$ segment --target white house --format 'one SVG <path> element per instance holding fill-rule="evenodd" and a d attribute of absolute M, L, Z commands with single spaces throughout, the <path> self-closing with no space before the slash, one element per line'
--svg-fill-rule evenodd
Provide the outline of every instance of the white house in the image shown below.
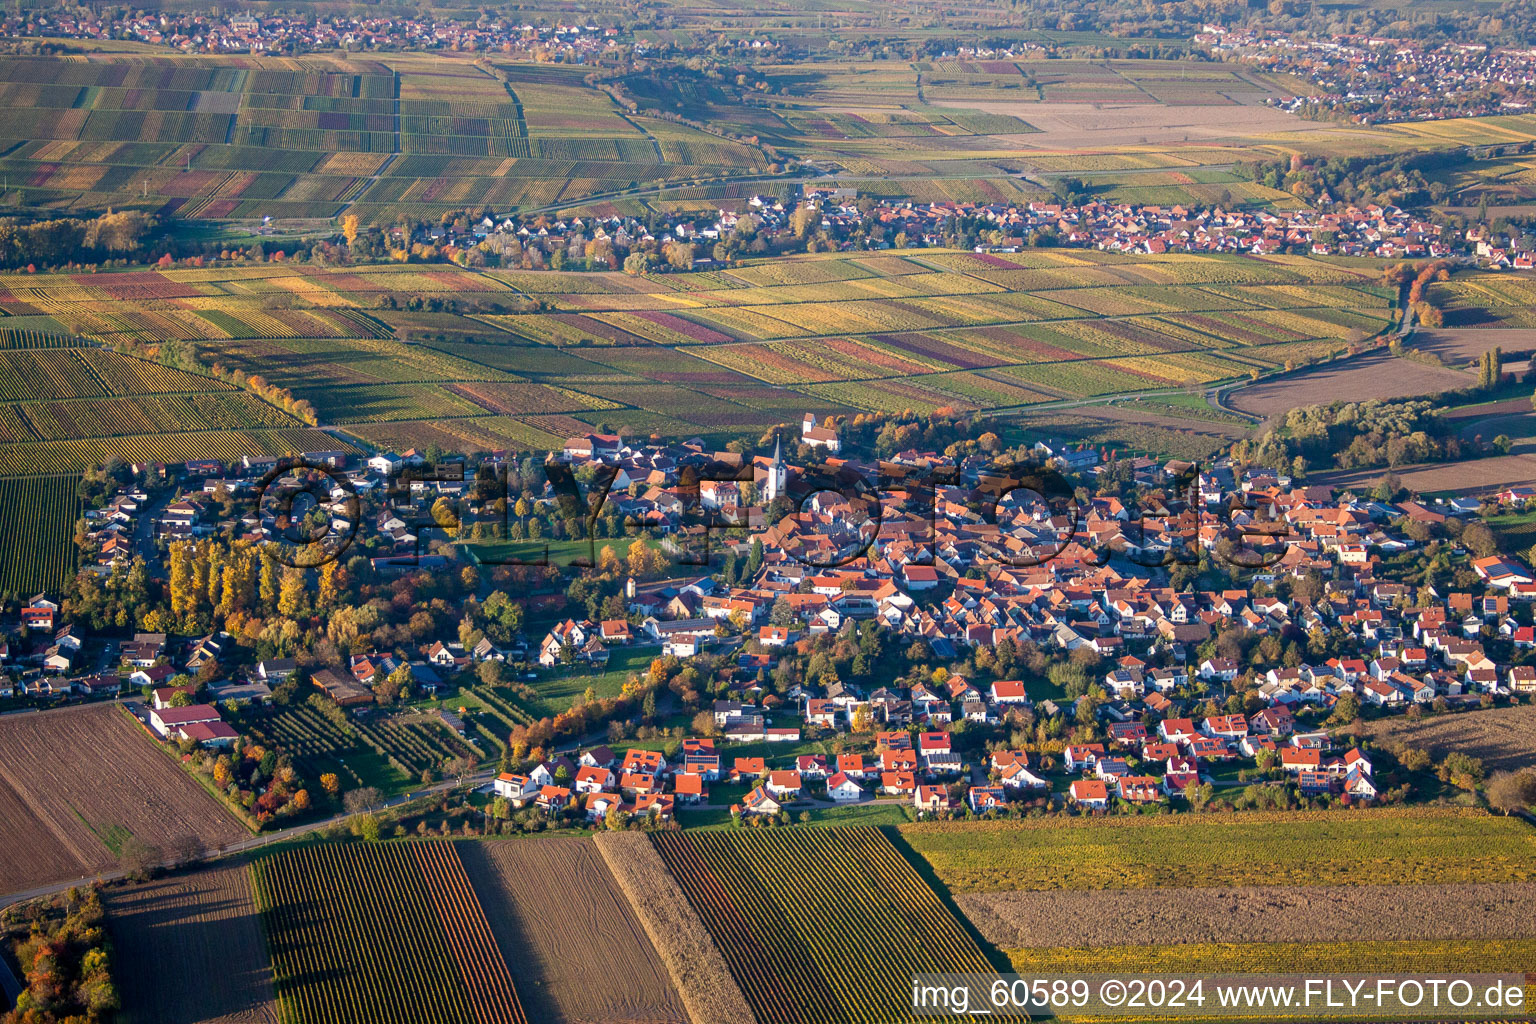
<path fill-rule="evenodd" d="M 828 781 L 828 795 L 836 802 L 847 802 L 856 801 L 862 798 L 864 794 L 862 788 L 844 772 L 839 771 L 830 777 Z"/>

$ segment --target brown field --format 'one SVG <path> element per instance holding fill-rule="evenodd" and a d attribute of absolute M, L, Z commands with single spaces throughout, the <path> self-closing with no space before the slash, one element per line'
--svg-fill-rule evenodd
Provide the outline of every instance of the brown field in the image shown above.
<path fill-rule="evenodd" d="M 13 715 L 0 720 L 0 874 L 0 894 L 19 892 L 40 885 L 84 877 L 114 866 L 121 843 L 131 836 L 155 848 L 190 837 L 212 849 L 249 835 L 246 829 L 145 737 L 140 726 L 116 706 L 99 706 Z"/>
<path fill-rule="evenodd" d="M 1536 936 L 1536 922 L 1529 913 L 1530 901 L 1536 898 L 1536 882 L 1427 885 L 1350 885 L 1169 889 L 1116 889 L 1097 891 L 1024 891 L 958 895 L 955 902 L 989 942 L 1006 949 L 1052 946 L 1068 935 L 1077 945 L 1114 947 L 1140 935 L 1164 943 L 1240 942 L 1262 936 L 1264 941 L 1326 942 L 1364 936 L 1385 940 L 1512 939 Z"/>
<path fill-rule="evenodd" d="M 115 975 L 121 988 L 123 1024 L 276 1024 L 278 1018 L 266 945 L 252 898 L 247 867 L 243 860 L 107 892 L 108 927 L 116 950 Z"/>
<path fill-rule="evenodd" d="M 1393 470 L 1404 487 L 1414 492 L 1426 494 L 1452 492 L 1462 495 L 1476 495 L 1510 486 L 1536 483 L 1536 456 L 1512 454 L 1458 462 L 1420 464 Z M 1317 473 L 1308 475 L 1308 483 L 1343 488 L 1370 489 L 1389 471 L 1380 467 L 1373 469 Z"/>
<path fill-rule="evenodd" d="M 1404 743 L 1411 747 L 1423 748 L 1438 756 L 1455 749 L 1481 759 L 1490 770 L 1512 770 L 1536 764 L 1536 705 L 1523 705 L 1430 716 L 1415 722 L 1398 715 L 1363 724 L 1360 733 L 1380 743 Z"/>
<path fill-rule="evenodd" d="M 1457 370 L 1429 365 L 1406 359 L 1397 359 L 1384 352 L 1372 352 L 1357 358 L 1326 366 L 1302 370 L 1231 391 L 1227 403 L 1245 412 L 1270 417 L 1281 415 L 1296 407 L 1328 403 L 1338 399 L 1358 401 L 1375 398 L 1382 399 L 1414 397 L 1466 386 L 1476 382 L 1470 374 Z"/>
<path fill-rule="evenodd" d="M 687 1024 L 689 1018 L 667 971 L 592 841 L 570 838 L 533 838 L 459 844 L 459 851 L 476 894 L 481 901 L 530 1020 L 579 1024 L 627 1021 L 654 1024 Z"/>
<path fill-rule="evenodd" d="M 1202 142 L 1296 131 L 1313 132 L 1319 125 L 1275 108 L 1235 104 L 1172 106 L 1155 103 L 1131 104 L 965 100 L 964 107 L 982 112 L 1015 116 L 1039 129 L 1039 133 L 1005 136 L 1008 142 L 1030 150 L 1106 146 L 1157 145 L 1181 142 Z"/>
<path fill-rule="evenodd" d="M 1460 365 L 1475 361 L 1485 352 L 1499 346 L 1506 355 L 1514 353 L 1527 353 L 1536 350 L 1536 330 L 1513 328 L 1452 328 L 1414 332 L 1409 344 L 1412 348 L 1433 353 L 1449 364 Z M 1519 360 L 1515 366 L 1505 365 L 1505 372 L 1524 371 L 1526 360 Z"/>
<path fill-rule="evenodd" d="M 597 835 L 593 841 L 668 970 L 694 1024 L 754 1024 L 755 1018 L 715 942 L 669 872 L 647 835 L 635 832 L 608 832 Z"/>

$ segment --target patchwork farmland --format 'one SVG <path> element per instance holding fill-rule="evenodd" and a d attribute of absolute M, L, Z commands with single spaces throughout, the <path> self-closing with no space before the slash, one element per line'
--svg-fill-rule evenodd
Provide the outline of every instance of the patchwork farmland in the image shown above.
<path fill-rule="evenodd" d="M 124 57 L 84 61 L 43 57 L 0 59 L 0 162 L 13 200 L 53 210 L 137 207 L 166 216 L 201 220 L 328 219 L 349 211 L 368 222 L 389 223 L 403 215 L 428 216 L 469 205 L 529 209 L 616 191 L 695 178 L 706 163 L 721 173 L 764 172 L 769 161 L 761 149 L 675 124 L 626 117 L 608 96 L 584 84 L 580 67 L 502 64 L 488 57 L 394 54 L 377 59 Z"/>
<path fill-rule="evenodd" d="M 470 450 L 548 447 L 570 434 L 598 428 L 670 434 L 754 435 L 811 407 L 829 413 L 955 410 L 1018 411 L 1126 394 L 1195 390 L 1342 353 L 1379 332 L 1392 316 L 1372 269 L 1305 257 L 1123 256 L 1089 251 L 980 254 L 925 250 L 920 254 L 806 256 L 751 263 L 732 269 L 635 277 L 614 273 L 483 271 L 388 265 L 338 269 L 272 264 L 98 275 L 33 275 L 0 279 L 0 306 L 17 320 L 46 325 L 73 347 L 7 350 L 11 373 L 0 376 L 1 473 L 78 471 L 107 458 L 180 460 L 339 447 L 347 435 L 369 445 Z M 320 422 L 341 432 L 321 433 L 225 383 L 89 345 L 152 349 L 170 339 L 192 347 L 202 364 L 256 375 L 313 406 Z M 117 300 L 127 289 L 138 295 L 130 317 Z M 30 382 L 51 380 L 47 397 Z"/>

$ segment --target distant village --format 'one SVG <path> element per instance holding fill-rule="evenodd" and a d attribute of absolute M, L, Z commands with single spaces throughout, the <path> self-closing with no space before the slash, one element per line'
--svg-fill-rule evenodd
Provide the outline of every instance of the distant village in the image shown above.
<path fill-rule="evenodd" d="M 1209 24 L 1194 40 L 1209 47 L 1214 54 L 1238 56 L 1268 71 L 1293 74 L 1317 83 L 1318 93 L 1273 102 L 1289 110 L 1338 112 L 1361 124 L 1370 124 L 1529 112 L 1536 97 L 1536 50 L 1457 42 L 1425 43 L 1417 40 L 1351 36 L 1329 38 L 1291 37 L 1276 33 L 1250 30 L 1236 31 Z"/>
<path fill-rule="evenodd" d="M 533 24 L 486 17 L 475 21 L 389 17 L 302 16 L 284 13 L 261 14 L 232 11 L 226 14 L 187 12 L 137 13 L 113 16 L 65 9 L 29 11 L 0 18 L 0 33 L 7 38 L 33 37 L 108 40 L 117 39 L 163 46 L 189 53 L 216 54 L 228 53 L 285 54 L 332 50 L 422 50 L 491 51 L 534 59 L 579 62 L 613 54 L 618 29 L 583 23 Z"/>
<path fill-rule="evenodd" d="M 538 269 L 617 269 L 620 265 L 633 272 L 710 267 L 739 255 L 750 257 L 803 248 L 806 236 L 828 251 L 879 250 L 962 246 L 980 252 L 1015 252 L 1035 246 L 1063 246 L 1133 254 L 1180 252 L 1249 254 L 1300 253 L 1393 259 L 1462 258 L 1487 267 L 1527 269 L 1533 266 L 1533 253 L 1481 227 L 1457 232 L 1396 206 L 1322 204 L 1321 209 L 1280 210 L 1093 202 L 1071 203 L 1037 201 L 1021 203 L 915 202 L 860 197 L 855 189 L 806 185 L 801 203 L 754 195 L 735 209 L 720 209 L 715 216 L 673 215 L 649 224 L 631 217 L 482 216 L 479 220 L 423 225 L 407 240 L 396 229 L 387 241 L 394 251 L 427 259 L 445 258 L 469 266 L 499 265 Z M 691 246 L 682 263 L 666 259 L 677 245 Z"/>
<path fill-rule="evenodd" d="M 1090 484 L 1103 473 L 1127 472 L 1160 513 L 1143 515 L 1120 497 L 1090 497 L 1076 513 L 1009 491 L 990 511 L 977 505 L 989 458 L 980 454 L 955 462 L 934 451 L 902 450 L 886 462 L 918 470 L 952 466 L 957 482 L 935 487 L 931 514 L 900 489 L 879 492 L 879 526 L 864 548 L 848 549 L 861 510 L 823 491 L 773 523 L 769 512 L 804 498 L 803 468 L 784 456 L 713 452 L 698 438 L 668 445 L 594 433 L 571 438 L 551 457 L 583 474 L 602 466 L 615 474 L 607 510 L 677 553 L 707 537 L 747 573 L 630 575 L 611 619 L 570 614 L 541 635 L 433 637 L 411 649 L 353 651 L 341 665 L 302 668 L 292 655 L 255 659 L 227 633 L 184 638 L 140 631 L 102 646 L 49 594 L 22 603 L 19 632 L 0 645 L 0 697 L 48 701 L 146 694 L 146 725 L 170 742 L 228 748 L 239 736 L 220 707 L 260 704 L 294 677 L 348 715 L 373 714 L 378 680 L 406 678 L 417 697 L 451 693 L 464 674 L 495 661 L 535 681 L 545 673 L 602 672 L 615 653 L 634 646 L 686 664 L 706 654 L 725 667 L 708 734 L 686 739 L 675 761 L 655 750 L 504 765 L 493 786 L 502 798 L 598 820 L 615 810 L 670 817 L 677 803 L 708 803 L 711 781 L 752 782 L 736 812 L 773 815 L 799 800 L 901 799 L 923 813 L 995 810 L 1052 795 L 1085 810 L 1184 799 L 1241 763 L 1291 782 L 1302 795 L 1369 801 L 1378 797 L 1368 754 L 1335 746 L 1327 728 L 1367 707 L 1378 714 L 1455 710 L 1536 697 L 1536 634 L 1528 622 L 1536 575 L 1516 559 L 1466 556 L 1480 587 L 1445 592 L 1383 576 L 1381 566 L 1437 536 L 1452 542 L 1479 513 L 1478 501 L 1393 501 L 1299 485 L 1268 470 L 1116 458 L 1096 448 L 1040 441 L 1031 453 L 1042 464 Z M 124 488 L 86 515 L 87 572 L 114 579 L 167 573 L 160 545 L 220 534 L 275 540 L 285 524 L 245 500 L 278 460 L 135 466 L 148 488 Z M 364 455 L 313 451 L 304 460 L 335 475 L 325 509 L 335 520 L 361 509 L 371 572 L 379 578 L 459 570 L 462 546 L 423 543 L 431 507 L 445 498 L 479 512 L 460 474 L 435 471 L 398 488 L 402 468 L 427 462 L 422 452 Z M 803 678 L 771 686 L 780 658 L 821 637 L 854 637 L 873 629 L 941 666 L 923 682 Z M 1031 678 L 970 678 L 942 666 L 990 661 L 1027 650 L 1085 671 L 1083 687 L 1045 699 Z M 837 426 L 808 413 L 789 443 L 839 471 L 875 479 L 876 464 L 844 452 Z M 1167 568 L 1199 556 L 1259 566 L 1243 589 L 1174 588 Z M 832 734 L 876 739 L 869 754 L 728 757 L 729 743 L 795 744 Z M 1060 752 L 1046 755 L 951 743 L 960 728 L 1002 738 L 1026 724 L 1059 721 Z M 736 467 L 739 480 L 687 484 L 704 467 Z M 1506 507 L 1526 508 L 1536 491 L 1512 488 L 1496 497 Z M 483 453 L 469 469 L 515 463 L 512 453 Z M 553 511 L 559 497 L 549 485 L 533 504 Z M 445 706 L 440 716 L 462 736 L 466 726 Z"/>

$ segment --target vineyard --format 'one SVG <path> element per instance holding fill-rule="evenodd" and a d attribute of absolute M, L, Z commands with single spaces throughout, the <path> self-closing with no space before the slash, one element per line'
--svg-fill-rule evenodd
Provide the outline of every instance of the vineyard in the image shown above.
<path fill-rule="evenodd" d="M 1368 343 L 1390 322 L 1392 296 L 1371 268 L 1317 257 L 1171 254 L 1133 256 L 1086 250 L 975 253 L 926 249 L 881 255 L 827 254 L 775 258 L 717 270 L 649 275 L 381 264 L 337 268 L 275 263 L 85 275 L 0 275 L 0 312 L 59 325 L 59 335 L 19 330 L 0 352 L 0 476 L 78 471 L 108 459 L 175 462 L 344 447 L 347 434 L 372 447 L 538 451 L 585 432 L 754 437 L 813 408 L 823 415 L 972 409 L 1027 419 L 1034 407 L 1139 394 L 1180 396 L 1327 359 Z M 1124 415 L 1081 425 L 1085 443 L 1190 457 L 1206 454 L 1243 423 L 1213 432 L 1196 411 L 1163 408 L 1152 425 Z M 84 343 L 148 345 L 181 338 L 207 366 L 259 376 L 312 405 L 330 433 L 306 430 L 282 410 L 216 379 Z M 1523 296 L 1519 284 L 1469 275 L 1440 286 L 1514 317 Z M 547 312 L 487 312 L 537 300 Z M 440 312 L 398 307 L 437 302 Z"/>
<path fill-rule="evenodd" d="M 915 1020 L 911 1005 L 911 976 L 925 972 L 990 973 L 992 966 L 954 916 L 879 830 L 861 827 L 750 832 L 657 832 L 652 838 L 665 863 L 714 938 L 760 1024 L 856 1024 Z"/>
<path fill-rule="evenodd" d="M 272 956 L 276 991 L 284 1020 L 307 1024 L 351 1024 L 363 1020 L 384 1024 L 527 1024 L 507 967 L 454 846 L 445 842 L 405 842 L 384 844 L 316 845 L 282 851 L 252 863 L 254 888 Z"/>
<path fill-rule="evenodd" d="M 24 599 L 40 591 L 57 592 L 72 574 L 76 563 L 73 529 L 80 512 L 80 500 L 75 496 L 79 477 L 67 476 L 0 478 L 0 598 Z"/>
<path fill-rule="evenodd" d="M 474 55 L 393 53 L 378 59 L 307 57 L 296 62 L 274 57 L 167 57 L 99 54 L 90 62 L 12 56 L 0 63 L 0 140 L 4 141 L 0 167 L 29 206 L 133 207 L 186 219 L 332 218 L 345 208 L 369 222 L 388 224 L 400 216 L 433 216 L 463 205 L 540 206 L 602 192 L 692 178 L 702 163 L 723 172 L 766 170 L 764 151 L 677 124 L 661 123 L 654 143 L 606 95 L 554 66 L 502 64 Z"/>
<path fill-rule="evenodd" d="M 1536 880 L 1536 834 L 1522 821 L 1476 811 L 1386 808 L 1368 811 L 1249 814 L 1228 818 L 1067 820 L 903 826 L 903 836 L 948 888 L 961 893 L 1024 889 L 1090 889 L 1174 886 L 1197 887 L 1346 884 L 1363 873 L 1402 882 L 1504 882 Z"/>
<path fill-rule="evenodd" d="M 417 780 L 424 771 L 440 772 L 450 758 L 483 757 L 483 753 L 450 731 L 439 719 L 423 714 L 398 715 L 367 720 L 347 716 L 325 705 L 322 700 L 264 711 L 248 709 L 238 714 L 237 727 L 263 745 L 295 756 L 306 776 L 313 778 L 324 772 L 340 772 L 356 785 L 377 785 L 386 789 L 400 788 Z"/>

